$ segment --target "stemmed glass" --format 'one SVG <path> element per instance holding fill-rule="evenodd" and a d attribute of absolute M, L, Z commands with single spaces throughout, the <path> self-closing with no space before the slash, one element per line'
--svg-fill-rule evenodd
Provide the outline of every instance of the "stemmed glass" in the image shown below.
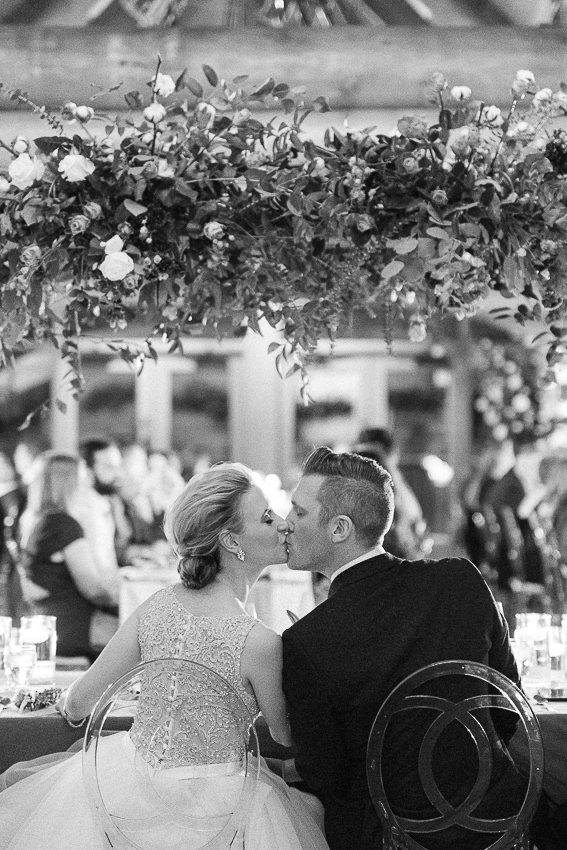
<path fill-rule="evenodd" d="M 3 657 L 7 683 L 14 696 L 18 689 L 26 686 L 29 682 L 30 676 L 37 659 L 36 649 L 34 645 L 23 643 L 20 629 L 11 629 L 10 636 L 6 645 L 3 651 Z"/>

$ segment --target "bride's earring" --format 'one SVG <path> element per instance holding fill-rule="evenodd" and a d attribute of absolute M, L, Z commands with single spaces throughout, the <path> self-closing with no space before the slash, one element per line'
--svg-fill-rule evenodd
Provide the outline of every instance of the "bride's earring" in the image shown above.
<path fill-rule="evenodd" d="M 239 548 L 237 552 L 236 553 L 236 557 L 239 559 L 237 560 L 244 561 L 245 559 L 245 553 L 242 548 Z"/>

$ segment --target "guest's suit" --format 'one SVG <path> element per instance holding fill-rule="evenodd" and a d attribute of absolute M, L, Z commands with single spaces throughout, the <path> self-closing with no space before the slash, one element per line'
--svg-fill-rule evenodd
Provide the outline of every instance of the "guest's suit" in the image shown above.
<path fill-rule="evenodd" d="M 520 681 L 508 640 L 508 630 L 480 573 L 467 559 L 404 561 L 385 553 L 351 566 L 332 582 L 328 599 L 283 633 L 284 668 L 283 673 L 284 689 L 288 704 L 298 772 L 325 805 L 327 839 L 332 850 L 376 850 L 380 845 L 380 827 L 367 792 L 365 762 L 367 741 L 376 712 L 393 687 L 406 676 L 431 662 L 453 659 L 465 659 L 489 664 L 516 682 Z M 513 732 L 514 724 L 506 726 L 499 719 L 500 732 L 506 740 Z"/>

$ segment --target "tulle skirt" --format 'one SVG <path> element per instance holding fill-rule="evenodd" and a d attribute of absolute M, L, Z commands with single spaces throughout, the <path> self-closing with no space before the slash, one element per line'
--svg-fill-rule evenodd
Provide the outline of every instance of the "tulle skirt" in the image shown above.
<path fill-rule="evenodd" d="M 114 812 L 120 812 L 122 827 L 133 847 L 164 850 L 196 850 L 214 839 L 223 823 L 223 817 L 241 798 L 243 782 L 238 765 L 204 766 L 205 770 L 183 774 L 184 768 L 148 775 L 126 731 L 107 736 L 98 743 L 97 774 L 103 798 Z M 8 788 L 4 775 L 0 799 L 0 850 L 89 850 L 108 850 L 104 818 L 95 815 L 83 781 L 82 752 L 51 755 L 8 771 Z M 323 810 L 316 798 L 289 787 L 261 761 L 259 780 L 252 784 L 241 837 L 231 845 L 231 850 L 256 850 L 329 850 L 323 832 Z"/>

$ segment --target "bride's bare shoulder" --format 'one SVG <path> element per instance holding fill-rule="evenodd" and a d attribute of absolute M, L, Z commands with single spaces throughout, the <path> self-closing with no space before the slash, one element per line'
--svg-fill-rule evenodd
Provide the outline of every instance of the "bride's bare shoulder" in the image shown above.
<path fill-rule="evenodd" d="M 282 651 L 282 640 L 280 635 L 260 621 L 258 621 L 250 631 L 247 638 L 245 649 L 250 653 L 257 657 L 264 659 L 280 655 Z"/>

